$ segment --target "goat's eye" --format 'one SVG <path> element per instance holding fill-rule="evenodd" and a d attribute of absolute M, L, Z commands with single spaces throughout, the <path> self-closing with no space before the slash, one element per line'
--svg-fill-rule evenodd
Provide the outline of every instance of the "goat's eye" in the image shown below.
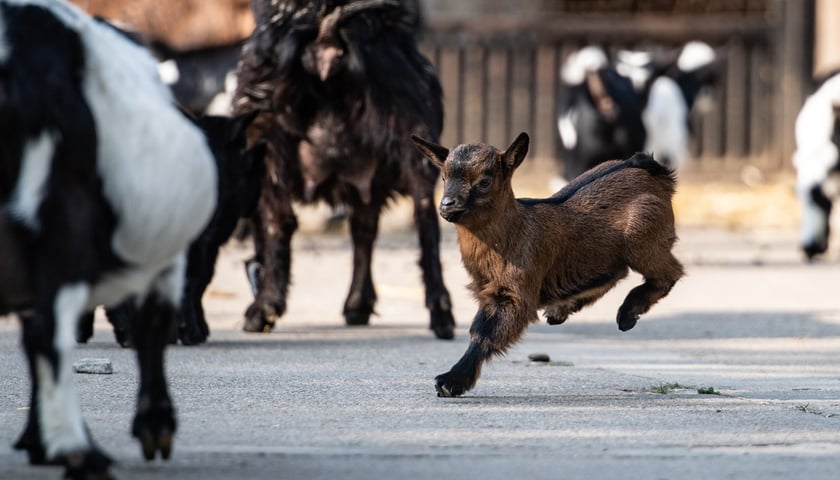
<path fill-rule="evenodd" d="M 485 189 L 489 187 L 492 183 L 492 178 L 487 177 L 482 180 L 481 180 L 479 184 L 478 183 L 479 188 Z"/>

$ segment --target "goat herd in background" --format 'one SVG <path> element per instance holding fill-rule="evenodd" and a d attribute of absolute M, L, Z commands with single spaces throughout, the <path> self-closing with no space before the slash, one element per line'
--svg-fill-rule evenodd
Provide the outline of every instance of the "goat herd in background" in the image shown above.
<path fill-rule="evenodd" d="M 588 47 L 570 57 L 561 74 L 569 90 L 558 121 L 567 186 L 547 199 L 515 199 L 509 182 L 526 155 L 529 139 L 524 132 L 504 151 L 479 143 L 446 148 L 437 144 L 443 125 L 442 91 L 433 66 L 419 52 L 415 39 L 420 20 L 418 1 L 254 0 L 255 30 L 239 55 L 231 116 L 215 116 L 181 106 L 161 77 L 172 65 L 158 65 L 140 37 L 87 14 L 61 0 L 0 0 L 0 189 L 4 206 L 0 220 L 0 309 L 19 315 L 32 383 L 28 422 L 14 448 L 26 451 L 32 464 L 62 464 L 69 478 L 108 478 L 109 458 L 95 445 L 83 420 L 69 359 L 70 348 L 92 336 L 93 309 L 103 305 L 121 344 L 136 348 L 141 381 L 132 431 L 147 459 L 170 457 L 176 421 L 162 363 L 166 343 L 202 344 L 210 334 L 200 302 L 221 247 L 241 219 L 250 220 L 256 255 L 245 265 L 255 298 L 245 313 L 245 331 L 268 332 L 286 308 L 291 262 L 291 240 L 297 226 L 293 203 L 323 202 L 347 210 L 353 244 L 353 275 L 343 314 L 348 325 L 368 324 L 376 299 L 370 260 L 382 209 L 396 194 L 412 197 L 431 329 L 437 338 L 453 339 L 455 324 L 439 258 L 440 233 L 433 192 L 441 171 L 445 182 L 439 215 L 455 224 L 462 255 L 479 308 L 471 327 L 469 349 L 450 371 L 435 379 L 439 396 L 457 396 L 474 387 L 484 361 L 509 349 L 542 309 L 549 324 L 557 324 L 603 295 L 632 269 L 644 276 L 644 283 L 631 291 L 617 313 L 618 327 L 625 332 L 679 280 L 684 270 L 671 251 L 676 238 L 671 200 L 678 170 L 688 156 L 688 114 L 700 88 L 714 81 L 715 53 L 706 44 L 690 43 L 680 52 L 621 52 L 613 64 L 600 49 Z M 802 239 L 809 256 L 825 251 L 830 207 L 838 168 L 833 106 L 840 96 L 840 85 L 833 79 L 808 102 L 797 125 L 799 189 L 807 206 L 804 225 L 818 234 Z"/>

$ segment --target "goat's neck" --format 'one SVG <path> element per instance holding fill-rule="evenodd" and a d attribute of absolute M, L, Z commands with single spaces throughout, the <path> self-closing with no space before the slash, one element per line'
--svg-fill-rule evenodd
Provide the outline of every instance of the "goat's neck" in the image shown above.
<path fill-rule="evenodd" d="M 476 248 L 479 244 L 483 244 L 492 249 L 502 252 L 508 251 L 520 243 L 527 230 L 527 219 L 523 213 L 523 208 L 515 199 L 513 192 L 509 191 L 502 198 L 498 199 L 493 208 L 466 225 L 457 225 L 458 236 L 462 249 L 469 244 L 471 248 Z"/>

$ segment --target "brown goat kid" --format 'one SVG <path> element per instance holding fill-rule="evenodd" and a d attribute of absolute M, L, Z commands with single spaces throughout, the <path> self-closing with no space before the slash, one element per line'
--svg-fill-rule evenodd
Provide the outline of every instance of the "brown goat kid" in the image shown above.
<path fill-rule="evenodd" d="M 637 154 L 627 160 L 606 162 L 584 173 L 551 197 L 543 199 L 515 199 L 511 184 L 512 174 L 525 158 L 529 142 L 527 134 L 521 133 L 505 152 L 484 144 L 463 144 L 449 150 L 413 135 L 414 144 L 442 171 L 444 190 L 440 206 L 440 216 L 456 225 L 463 264 L 473 279 L 470 288 L 480 306 L 470 329 L 470 344 L 462 358 L 447 372 L 435 378 L 438 396 L 458 396 L 471 389 L 479 377 L 483 363 L 495 355 L 501 355 L 519 339 L 530 323 L 538 320 L 538 310 L 542 308 L 549 324 L 562 324 L 568 316 L 600 298 L 632 269 L 644 277 L 645 282 L 631 291 L 618 311 L 617 322 L 621 332 L 633 328 L 641 314 L 666 295 L 683 274 L 683 266 L 670 252 L 676 240 L 671 199 L 676 184 L 672 172 L 645 154 Z"/>

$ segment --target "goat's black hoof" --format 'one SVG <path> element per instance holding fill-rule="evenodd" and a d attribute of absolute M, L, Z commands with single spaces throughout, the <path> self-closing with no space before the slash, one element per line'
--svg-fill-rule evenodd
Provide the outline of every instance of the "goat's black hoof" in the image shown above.
<path fill-rule="evenodd" d="M 112 480 L 115 478 L 109 473 L 108 468 L 112 462 L 110 458 L 98 449 L 95 448 L 89 451 L 69 454 L 62 457 L 61 461 L 66 467 L 64 478 L 75 480 Z"/>
<path fill-rule="evenodd" d="M 625 332 L 631 329 L 636 325 L 640 315 L 634 315 L 629 313 L 622 310 L 619 313 L 617 321 L 619 330 Z"/>
<path fill-rule="evenodd" d="M 124 348 L 134 348 L 134 342 L 129 330 L 122 328 L 115 327 L 113 328 L 115 339 L 118 344 Z"/>
<path fill-rule="evenodd" d="M 206 342 L 208 336 L 203 328 L 193 322 L 184 322 L 178 325 L 178 332 L 177 336 L 181 343 L 181 344 L 189 346 L 196 345 Z"/>
<path fill-rule="evenodd" d="M 560 325 L 566 322 L 566 321 L 568 317 L 556 317 L 548 316 L 547 315 L 546 320 L 549 325 Z"/>
<path fill-rule="evenodd" d="M 370 317 L 372 312 L 366 311 L 361 311 L 358 310 L 354 311 L 344 311 L 345 322 L 347 326 L 365 326 L 369 325 Z"/>
<path fill-rule="evenodd" d="M 371 292 L 355 291 L 351 291 L 347 299 L 344 304 L 343 310 L 343 314 L 345 318 L 345 322 L 347 326 L 364 326 L 369 325 L 370 317 L 374 312 L 374 307 L 376 300 L 375 294 Z"/>
<path fill-rule="evenodd" d="M 267 321 L 265 318 L 257 317 L 258 318 L 250 317 L 246 317 L 245 322 L 243 326 L 243 331 L 247 332 L 258 333 L 268 333 L 272 330 L 274 326 L 274 322 Z"/>
<path fill-rule="evenodd" d="M 171 454 L 174 435 L 176 428 L 176 423 L 172 406 L 165 404 L 154 407 L 150 407 L 142 411 L 138 410 L 133 423 L 132 434 L 140 442 L 143 455 L 146 460 L 153 460 L 159 451 L 162 459 L 167 460 Z"/>
<path fill-rule="evenodd" d="M 455 333 L 455 325 L 440 325 L 432 327 L 433 332 L 436 338 L 444 340 L 450 340 L 454 339 Z"/>
<path fill-rule="evenodd" d="M 179 332 L 178 338 L 182 345 L 188 346 L 192 346 L 199 345 L 206 342 L 207 338 L 202 335 L 198 334 L 194 332 L 189 333 L 183 332 Z"/>
<path fill-rule="evenodd" d="M 464 376 L 451 371 L 440 375 L 435 378 L 436 383 L 435 386 L 438 397 L 456 397 L 461 395 L 471 388 L 473 382 Z"/>
<path fill-rule="evenodd" d="M 149 431 L 143 431 L 138 434 L 137 437 L 141 444 L 142 453 L 144 458 L 148 461 L 154 460 L 159 451 L 162 459 L 167 460 L 171 457 L 172 445 L 174 436 L 172 432 L 164 430 L 155 434 Z"/>
<path fill-rule="evenodd" d="M 255 333 L 269 333 L 273 328 L 275 323 L 274 319 L 277 315 L 274 309 L 265 305 L 254 303 L 246 309 L 243 331 Z M 270 309 L 273 311 L 268 311 Z"/>
<path fill-rule="evenodd" d="M 450 310 L 445 310 L 435 311 L 433 310 L 431 314 L 431 324 L 430 328 L 432 329 L 435 336 L 439 339 L 450 340 L 454 338 L 455 334 L 455 322 L 452 314 Z"/>
<path fill-rule="evenodd" d="M 817 256 L 822 254 L 827 251 L 827 243 L 819 242 L 815 243 L 810 243 L 802 246 L 802 249 L 806 257 L 806 260 L 810 263 L 815 261 Z"/>
<path fill-rule="evenodd" d="M 28 424 L 26 428 L 17 441 L 13 444 L 13 449 L 20 450 L 27 452 L 29 463 L 32 465 L 39 465 L 58 464 L 55 462 L 48 462 L 46 455 L 46 451 L 40 440 L 40 436 L 35 427 Z"/>

